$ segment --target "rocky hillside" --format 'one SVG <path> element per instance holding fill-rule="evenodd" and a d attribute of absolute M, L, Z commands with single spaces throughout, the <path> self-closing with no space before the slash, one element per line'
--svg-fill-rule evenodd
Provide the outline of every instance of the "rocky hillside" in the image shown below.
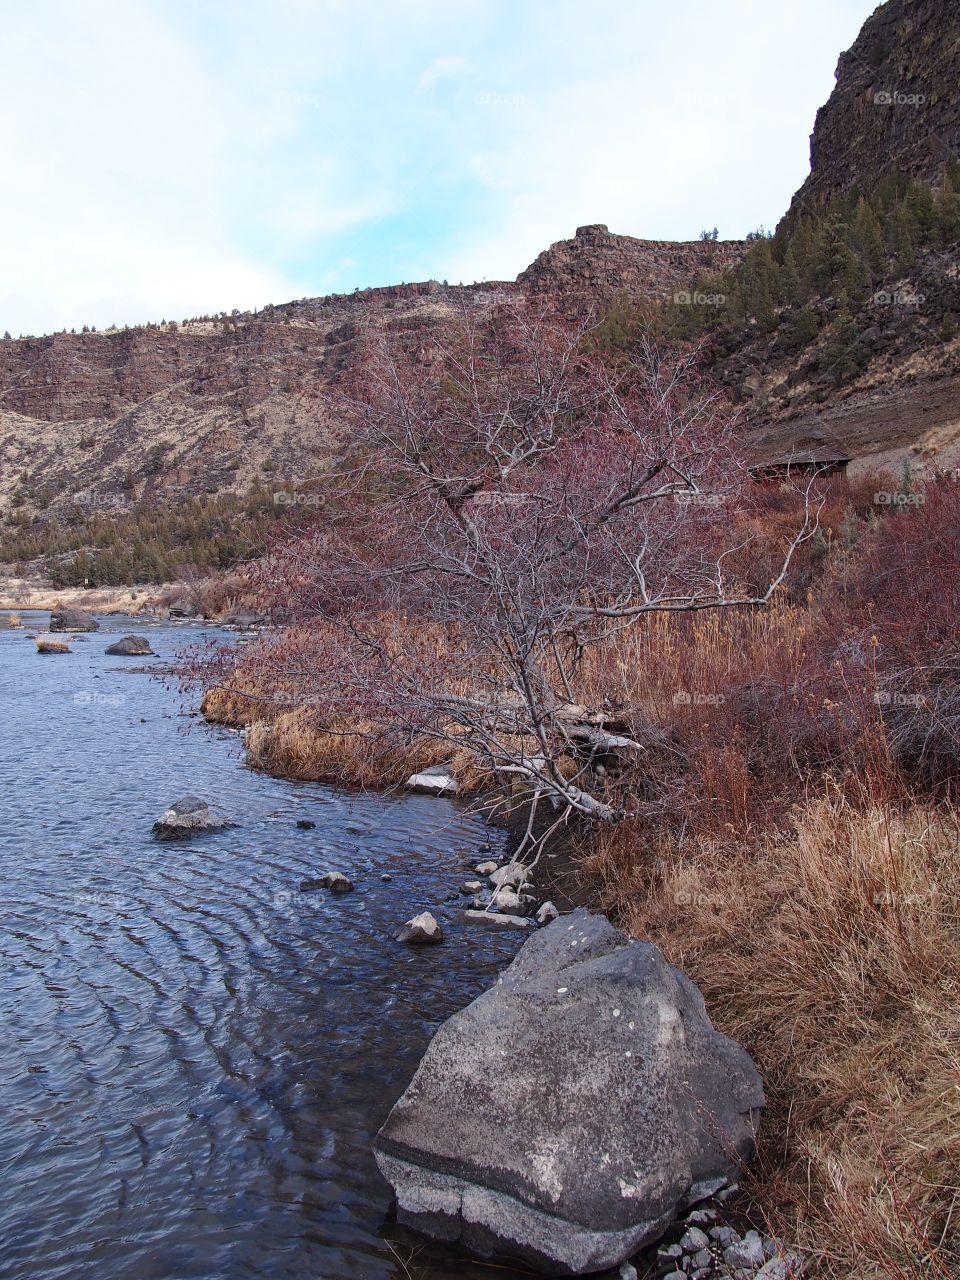
<path fill-rule="evenodd" d="M 402 328 L 439 322 L 462 307 L 485 308 L 509 298 L 533 298 L 567 315 L 589 308 L 598 314 L 629 297 L 672 337 L 704 341 L 712 373 L 744 407 L 750 446 L 759 460 L 818 440 L 846 448 L 861 466 L 917 459 L 932 468 L 960 466 L 960 114 L 960 8 L 946 0 L 890 0 L 875 12 L 839 63 L 836 88 L 818 115 L 811 143 L 811 173 L 772 239 L 673 243 L 613 234 L 603 225 L 586 226 L 543 252 L 516 280 L 454 287 L 432 281 L 292 302 L 251 314 L 238 313 L 135 328 L 0 340 L 0 528 L 33 529 L 51 519 L 109 514 L 137 503 L 172 507 L 186 499 L 302 485 L 327 467 L 338 443 L 328 390 L 360 323 Z"/>
<path fill-rule="evenodd" d="M 464 307 L 486 308 L 513 297 L 549 297 L 568 310 L 587 305 L 600 312 L 622 289 L 662 298 L 689 287 L 710 262 L 734 263 L 744 251 L 740 243 L 664 243 L 610 234 L 605 228 L 589 227 L 546 251 L 515 281 L 451 287 L 432 281 L 292 302 L 260 312 L 102 332 L 67 333 L 0 342 L 0 505 L 21 518 L 67 510 L 110 511 L 144 498 L 159 502 L 208 493 L 245 492 L 253 481 L 301 484 L 324 469 L 336 445 L 336 425 L 327 409 L 327 388 L 360 322 L 391 327 L 436 322 Z"/>
<path fill-rule="evenodd" d="M 892 164 L 929 185 L 941 180 L 947 159 L 960 157 L 960 7 L 952 0 L 888 0 L 868 19 L 851 48 L 839 56 L 834 93 L 818 112 L 811 140 L 811 173 L 795 196 L 790 213 L 817 206 L 854 185 L 872 189 Z"/>

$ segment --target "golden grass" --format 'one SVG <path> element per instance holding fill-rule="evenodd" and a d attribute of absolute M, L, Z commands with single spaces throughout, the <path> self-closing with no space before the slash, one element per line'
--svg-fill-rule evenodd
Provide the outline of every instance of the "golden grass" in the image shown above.
<path fill-rule="evenodd" d="M 652 940 L 700 986 L 717 1026 L 747 1046 L 763 1075 L 769 1099 L 753 1193 L 757 1208 L 777 1235 L 812 1252 L 825 1276 L 840 1278 L 953 1277 L 960 1273 L 956 1231 L 960 1205 L 960 835 L 956 817 L 923 808 L 855 807 L 838 795 L 827 795 L 797 810 L 789 835 L 737 851 L 710 839 L 690 842 L 683 853 L 644 846 L 639 832 L 623 827 L 598 839 L 589 868 L 600 877 L 604 903 L 634 935 Z"/>
<path fill-rule="evenodd" d="M 56 639 L 51 636 L 39 636 L 36 640 L 36 649 L 39 654 L 64 654 L 72 652 L 69 645 L 62 640 Z"/>

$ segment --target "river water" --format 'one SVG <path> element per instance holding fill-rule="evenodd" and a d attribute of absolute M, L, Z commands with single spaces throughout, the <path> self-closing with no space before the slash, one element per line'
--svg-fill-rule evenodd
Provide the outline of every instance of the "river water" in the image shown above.
<path fill-rule="evenodd" d="M 460 887 L 468 855 L 504 837 L 449 801 L 417 796 L 383 797 L 279 780 L 246 769 L 237 734 L 204 724 L 173 689 L 133 668 L 171 659 L 198 630 L 112 619 L 63 656 L 40 656 L 25 632 L 45 629 L 47 616 L 24 614 L 25 630 L 0 630 L 0 900 L 0 1276 L 39 1280 L 245 1280 L 316 1280 L 520 1276 L 425 1243 L 390 1222 L 390 1191 L 375 1169 L 370 1142 L 439 1023 L 489 985 L 518 947 L 518 937 L 464 924 L 448 896 Z M 155 843 L 149 827 L 169 802 L 191 792 L 223 807 L 238 826 L 188 842 Z M 448 940 L 440 947 L 414 948 L 393 942 L 392 932 L 425 907 L 441 918 Z M 357 891 L 343 897 L 298 892 L 299 881 L 320 868 L 345 870 Z M 105 646 L 129 630 L 148 635 L 159 659 L 109 658 Z"/>

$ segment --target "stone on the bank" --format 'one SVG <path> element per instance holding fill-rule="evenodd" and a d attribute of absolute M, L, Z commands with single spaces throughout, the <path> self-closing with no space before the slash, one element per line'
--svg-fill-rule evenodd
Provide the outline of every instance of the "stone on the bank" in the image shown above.
<path fill-rule="evenodd" d="M 495 911 L 500 912 L 519 915 L 523 914 L 523 901 L 519 895 L 508 889 L 498 889 L 492 896 L 492 905 Z"/>
<path fill-rule="evenodd" d="M 787 1280 L 788 1274 L 788 1265 L 786 1259 L 779 1257 L 774 1257 L 766 1262 L 755 1275 L 755 1280 Z"/>
<path fill-rule="evenodd" d="M 416 773 L 409 778 L 405 785 L 407 789 L 416 792 L 437 795 L 455 795 L 457 791 L 457 785 L 452 773 L 448 766 L 433 766 Z"/>
<path fill-rule="evenodd" d="M 696 1227 L 692 1227 L 684 1233 L 679 1242 L 682 1250 L 689 1253 L 696 1253 L 709 1246 L 709 1240 L 707 1236 L 703 1231 Z"/>
<path fill-rule="evenodd" d="M 580 1275 L 618 1265 L 643 1245 L 658 1238 L 682 1211 L 734 1179 L 753 1151 L 756 1115 L 764 1100 L 760 1079 L 745 1050 L 713 1029 L 697 988 L 651 945 L 629 939 L 603 918 L 581 909 L 531 936 L 497 984 L 440 1027 L 407 1090 L 391 1112 L 374 1143 L 378 1165 L 397 1194 L 399 1222 L 486 1255 L 506 1254 L 552 1274 Z"/>
<path fill-rule="evenodd" d="M 92 615 L 81 609 L 64 606 L 50 612 L 49 632 L 92 632 L 99 629 L 99 624 Z"/>
<path fill-rule="evenodd" d="M 724 1249 L 723 1257 L 728 1266 L 744 1269 L 760 1267 L 766 1261 L 761 1239 L 756 1231 L 748 1231 L 740 1241 L 732 1244 Z"/>
<path fill-rule="evenodd" d="M 531 927 L 531 921 L 521 916 L 487 911 L 478 906 L 473 909 L 469 909 L 464 912 L 464 918 L 473 923 L 489 925 L 504 928 L 527 929 Z"/>
<path fill-rule="evenodd" d="M 396 935 L 396 941 L 414 944 L 435 944 L 443 941 L 443 930 L 431 912 L 425 911 L 407 921 Z"/>
<path fill-rule="evenodd" d="M 232 825 L 228 819 L 212 812 L 207 802 L 196 796 L 188 796 L 179 800 L 169 807 L 153 825 L 153 834 L 158 839 L 170 839 L 185 838 L 195 834 L 221 830 Z"/>
<path fill-rule="evenodd" d="M 112 656 L 147 656 L 152 654 L 149 640 L 141 636 L 129 635 L 119 640 L 106 648 L 105 653 Z"/>
<path fill-rule="evenodd" d="M 559 912 L 553 901 L 547 901 L 540 906 L 536 913 L 535 918 L 537 923 L 542 926 L 546 925 L 559 918 Z"/>
<path fill-rule="evenodd" d="M 481 892 L 483 887 L 482 882 L 478 880 L 469 880 L 464 882 L 461 888 L 461 893 L 468 895 L 474 895 Z"/>
<path fill-rule="evenodd" d="M 512 862 L 489 873 L 490 884 L 497 888 L 516 888 L 528 882 L 529 878 L 529 869 L 521 863 Z"/>
<path fill-rule="evenodd" d="M 498 864 L 493 861 L 486 861 L 477 864 L 475 868 L 476 874 L 486 877 L 496 872 Z"/>

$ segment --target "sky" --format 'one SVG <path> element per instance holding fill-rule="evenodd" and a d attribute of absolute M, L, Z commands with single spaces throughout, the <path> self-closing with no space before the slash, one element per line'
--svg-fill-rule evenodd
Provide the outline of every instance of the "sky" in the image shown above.
<path fill-rule="evenodd" d="M 872 0 L 677 0 L 147 0 L 6 0 L 0 56 L 0 159 L 6 188 L 0 206 L 0 330 L 28 334 L 184 317 L 366 287 L 433 278 L 459 282 L 513 278 L 552 242 L 572 236 L 579 224 L 603 222 L 617 233 L 655 239 L 691 239 L 715 225 L 724 239 L 776 224 L 806 174 L 813 117 L 832 89 L 837 60 L 874 7 Z"/>

